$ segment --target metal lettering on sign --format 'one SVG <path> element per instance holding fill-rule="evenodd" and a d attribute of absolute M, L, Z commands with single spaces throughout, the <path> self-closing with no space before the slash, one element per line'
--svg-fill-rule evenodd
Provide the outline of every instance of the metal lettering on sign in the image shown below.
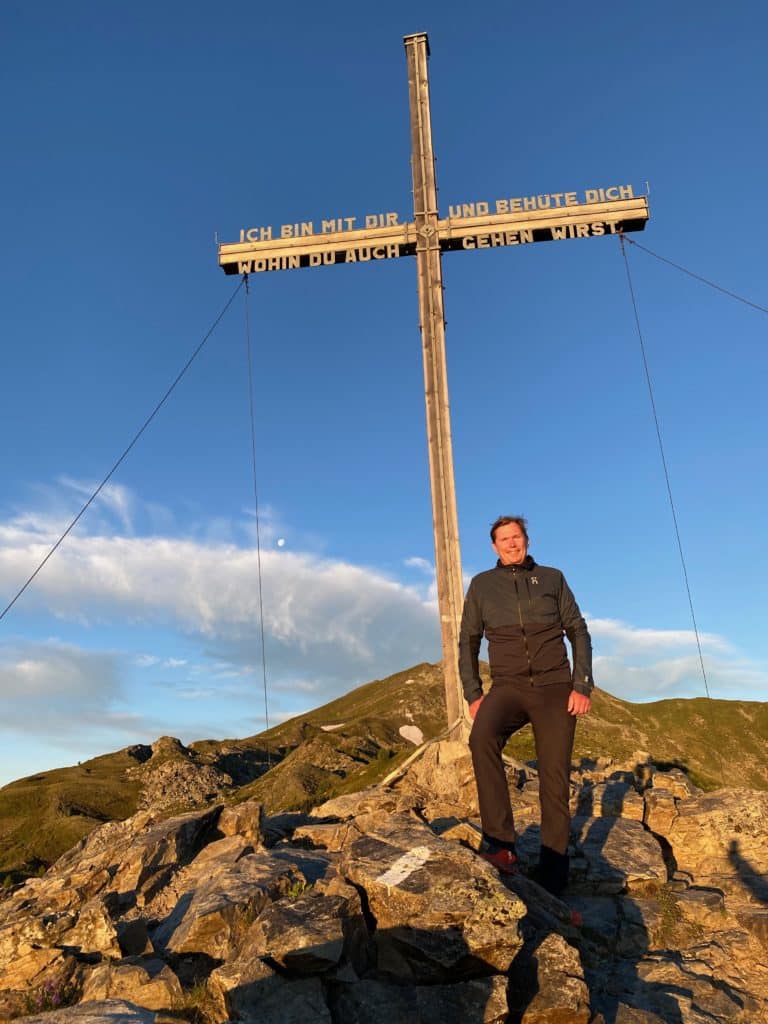
<path fill-rule="evenodd" d="M 436 234 L 441 252 L 512 246 L 535 242 L 599 236 L 643 229 L 648 218 L 647 197 L 636 197 L 631 184 L 570 191 L 449 205 L 447 218 L 417 228 L 415 223 L 402 222 L 395 211 L 303 221 L 277 226 L 259 226 L 240 230 L 240 242 L 220 246 L 218 261 L 227 274 L 247 274 L 397 258 L 416 255 L 418 236 L 431 238 Z M 362 220 L 364 227 L 355 227 Z"/>

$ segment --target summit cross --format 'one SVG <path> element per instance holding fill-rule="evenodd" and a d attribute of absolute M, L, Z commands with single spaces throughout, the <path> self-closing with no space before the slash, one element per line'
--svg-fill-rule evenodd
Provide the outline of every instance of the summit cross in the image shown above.
<path fill-rule="evenodd" d="M 413 222 L 401 223 L 396 212 L 366 214 L 360 227 L 357 217 L 336 217 L 318 222 L 309 221 L 241 230 L 239 242 L 219 245 L 219 263 L 226 274 L 239 275 L 415 256 L 424 368 L 425 397 L 436 570 L 448 730 L 454 738 L 466 737 L 469 723 L 458 672 L 458 643 L 463 592 L 453 465 L 446 364 L 442 266 L 442 252 L 523 245 L 535 242 L 608 235 L 643 230 L 650 214 L 646 196 L 635 196 L 631 185 L 622 185 L 543 195 L 513 197 L 449 206 L 447 218 L 439 217 L 431 125 L 428 72 L 429 45 L 426 32 L 404 37 L 408 71 L 414 207 Z"/>

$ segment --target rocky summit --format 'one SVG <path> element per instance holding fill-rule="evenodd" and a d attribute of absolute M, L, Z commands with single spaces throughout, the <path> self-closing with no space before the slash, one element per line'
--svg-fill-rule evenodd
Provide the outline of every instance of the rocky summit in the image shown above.
<path fill-rule="evenodd" d="M 680 769 L 661 770 L 640 752 L 625 762 L 583 760 L 572 776 L 572 870 L 567 902 L 555 900 L 525 875 L 538 856 L 538 779 L 534 764 L 509 760 L 507 769 L 520 835 L 521 874 L 502 878 L 476 853 L 480 836 L 474 782 L 466 746 L 436 741 L 389 781 L 324 802 L 306 812 L 266 814 L 261 800 L 207 806 L 168 818 L 152 807 L 95 828 L 40 876 L 0 890 L 0 1021 L 90 1022 L 249 1022 L 259 1024 L 390 1024 L 401 1022 L 523 1022 L 527 1024 L 727 1024 L 768 1021 L 768 793 L 741 788 L 702 793 Z"/>

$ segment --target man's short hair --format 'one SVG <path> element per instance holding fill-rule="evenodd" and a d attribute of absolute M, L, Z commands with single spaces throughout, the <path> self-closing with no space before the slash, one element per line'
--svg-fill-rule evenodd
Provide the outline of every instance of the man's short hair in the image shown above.
<path fill-rule="evenodd" d="M 529 541 L 527 529 L 527 520 L 521 516 L 500 516 L 493 523 L 490 530 L 490 536 L 493 543 L 495 543 L 495 537 L 497 530 L 501 527 L 512 523 L 517 524 L 520 528 L 526 541 Z"/>

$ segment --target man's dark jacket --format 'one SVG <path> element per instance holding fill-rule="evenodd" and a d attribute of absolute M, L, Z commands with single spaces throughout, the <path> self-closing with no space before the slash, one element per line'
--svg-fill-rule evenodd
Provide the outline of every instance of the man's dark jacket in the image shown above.
<path fill-rule="evenodd" d="M 591 642 L 588 629 L 573 595 L 562 573 L 557 569 L 536 564 L 529 554 L 520 565 L 503 565 L 499 560 L 496 567 L 473 577 L 467 592 L 462 618 L 459 645 L 459 669 L 465 698 L 470 704 L 483 695 L 477 658 L 484 632 L 488 640 L 491 675 L 494 684 L 512 682 L 536 686 L 569 682 L 578 693 L 589 695 L 593 687 Z M 570 642 L 573 656 L 573 672 L 570 667 L 563 637 L 564 633 Z"/>

